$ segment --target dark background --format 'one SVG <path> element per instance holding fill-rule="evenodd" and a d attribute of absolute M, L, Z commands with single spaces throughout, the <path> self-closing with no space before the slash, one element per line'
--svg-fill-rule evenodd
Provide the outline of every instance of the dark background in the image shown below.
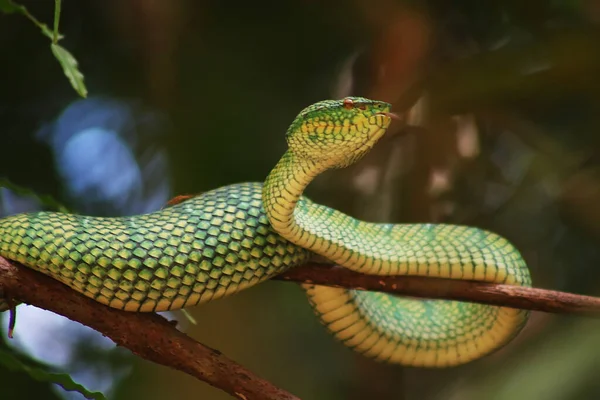
<path fill-rule="evenodd" d="M 90 94 L 86 101 L 76 95 L 50 51 L 48 40 L 22 15 L 0 15 L 0 121 L 2 144 L 0 175 L 19 185 L 53 196 L 74 211 L 97 215 L 125 215 L 158 209 L 173 195 L 200 192 L 235 182 L 263 180 L 285 148 L 283 133 L 302 107 L 323 99 L 359 95 L 391 102 L 404 121 L 392 128 L 402 134 L 378 147 L 359 165 L 322 176 L 308 189 L 311 198 L 366 220 L 397 222 L 450 222 L 474 225 L 499 232 L 516 244 L 530 264 L 535 286 L 595 295 L 599 291 L 600 233 L 600 1 L 324 1 L 248 2 L 129 0 L 66 1 L 61 16 L 62 43 L 77 59 Z M 440 370 L 411 369 L 374 363 L 335 343 L 314 317 L 301 290 L 292 283 L 268 282 L 241 294 L 190 310 L 199 324 L 181 323 L 194 338 L 220 351 L 276 384 L 305 399 L 591 399 L 600 397 L 600 323 L 587 319 L 534 313 L 526 329 L 506 349 L 462 367 Z M 68 372 L 92 389 L 102 389 L 113 399 L 227 399 L 226 395 L 183 374 L 145 362 L 78 325 L 20 305 L 16 339 L 5 343 Z M 78 397 L 45 384 L 33 382 L 22 373 L 1 371 L 2 399 Z M 3 190 L 0 199 L 4 215 L 44 208 L 37 200 Z M 23 1 L 32 14 L 51 25 L 55 4 L 51 0 Z"/>

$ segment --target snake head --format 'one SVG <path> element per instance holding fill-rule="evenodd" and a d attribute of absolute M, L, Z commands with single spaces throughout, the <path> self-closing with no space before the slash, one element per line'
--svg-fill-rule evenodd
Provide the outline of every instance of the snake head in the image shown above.
<path fill-rule="evenodd" d="M 321 164 L 329 168 L 343 168 L 357 161 L 369 151 L 382 136 L 385 132 L 395 115 L 390 112 L 391 104 L 359 97 L 347 97 L 340 100 L 327 100 L 316 103 L 302 110 L 293 122 L 288 131 L 286 137 L 290 151 L 297 157 L 304 160 Z"/>

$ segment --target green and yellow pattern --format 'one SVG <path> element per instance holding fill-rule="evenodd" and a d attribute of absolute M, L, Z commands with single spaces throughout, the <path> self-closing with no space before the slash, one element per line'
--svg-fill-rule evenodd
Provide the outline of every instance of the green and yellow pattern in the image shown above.
<path fill-rule="evenodd" d="M 162 311 L 188 307 L 229 295 L 268 279 L 292 267 L 305 263 L 317 254 L 347 268 L 364 273 L 384 275 L 414 275 L 526 285 L 531 285 L 528 269 L 518 251 L 505 239 L 493 233 L 471 227 L 435 224 L 377 224 L 360 221 L 303 197 L 302 192 L 314 177 L 328 169 L 345 167 L 357 161 L 374 146 L 390 124 L 389 104 L 360 98 L 319 102 L 303 110 L 290 126 L 287 135 L 289 149 L 263 183 L 244 183 L 222 187 L 150 214 L 115 218 L 103 218 L 48 212 L 21 214 L 0 220 L 0 255 L 42 272 L 103 304 L 128 311 Z M 528 312 L 508 308 L 450 301 L 409 299 L 385 294 L 342 289 L 306 284 L 305 288 L 310 302 L 326 327 L 347 346 L 378 360 L 408 365 L 437 367 L 461 364 L 482 356 L 502 346 L 517 334 L 527 320 Z M 0 299 L 0 308 L 7 309 L 7 304 Z"/>

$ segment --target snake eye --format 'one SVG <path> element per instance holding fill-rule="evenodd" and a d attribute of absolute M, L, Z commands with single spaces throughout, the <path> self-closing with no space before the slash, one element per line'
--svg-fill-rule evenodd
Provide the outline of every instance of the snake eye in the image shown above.
<path fill-rule="evenodd" d="M 345 98 L 343 101 L 343 104 L 344 108 L 349 110 L 353 108 L 354 108 L 354 104 L 353 100 L 349 98 Z"/>

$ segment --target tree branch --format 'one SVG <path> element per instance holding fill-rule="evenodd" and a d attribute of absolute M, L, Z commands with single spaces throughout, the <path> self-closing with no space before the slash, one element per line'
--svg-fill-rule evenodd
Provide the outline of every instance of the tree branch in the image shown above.
<path fill-rule="evenodd" d="M 307 265 L 302 267 L 292 269 L 274 278 L 280 280 L 308 283 L 337 287 L 386 292 L 401 295 L 423 298 L 456 300 L 553 313 L 572 314 L 600 318 L 600 298 L 544 289 L 471 281 L 410 276 L 381 276 L 360 274 L 341 267 L 321 265 Z"/>
<path fill-rule="evenodd" d="M 298 398 L 266 381 L 214 350 L 195 341 L 175 328 L 174 324 L 155 314 L 119 311 L 100 304 L 80 294 L 57 281 L 42 274 L 0 257 L 0 292 L 5 297 L 46 309 L 93 328 L 110 338 L 118 345 L 125 347 L 142 358 L 179 370 L 219 388 L 240 399 L 282 399 L 289 400 Z M 362 275 L 343 268 L 312 264 L 294 268 L 273 279 L 339 287 L 379 291 L 414 297 L 458 300 L 555 313 L 566 313 L 600 318 L 600 298 L 541 289 L 467 281 L 418 277 Z"/>
<path fill-rule="evenodd" d="M 237 398 L 247 400 L 299 400 L 297 397 L 277 387 L 236 363 L 215 350 L 199 343 L 176 329 L 175 325 L 158 315 L 150 313 L 134 313 L 112 309 L 82 295 L 59 282 L 40 273 L 0 257 L 0 291 L 5 297 L 36 306 L 56 313 L 95 329 L 111 339 L 118 345 L 126 348 L 141 357 L 159 364 L 179 370 L 221 389 Z"/>

